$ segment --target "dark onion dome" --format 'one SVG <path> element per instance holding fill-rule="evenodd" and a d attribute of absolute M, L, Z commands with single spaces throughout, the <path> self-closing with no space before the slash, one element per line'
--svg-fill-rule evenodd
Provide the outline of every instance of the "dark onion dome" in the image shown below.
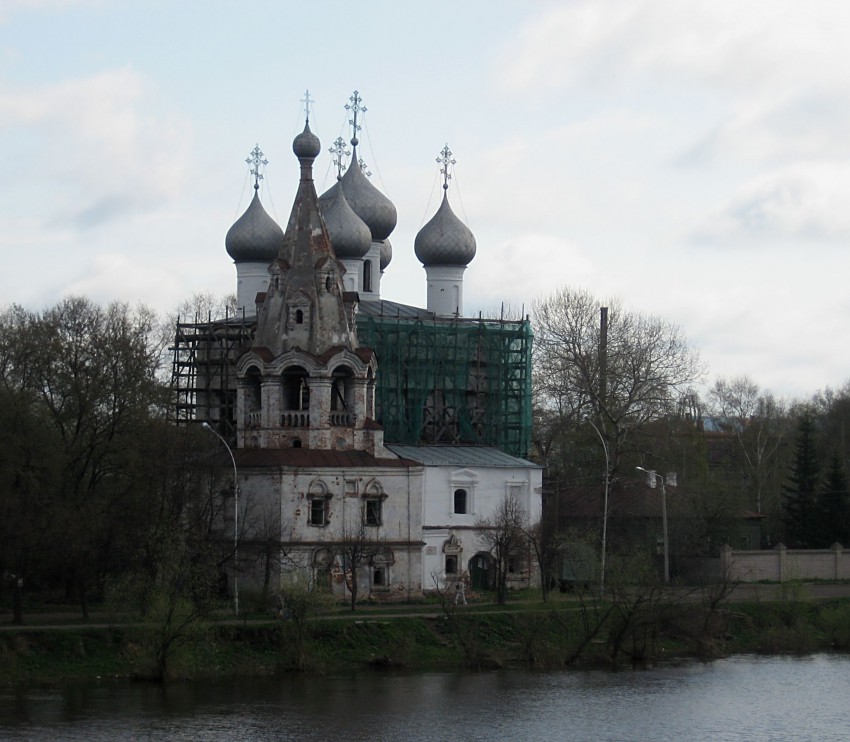
<path fill-rule="evenodd" d="M 384 271 L 391 261 L 393 256 L 392 251 L 392 247 L 388 239 L 384 239 L 381 243 L 380 258 L 380 270 Z"/>
<path fill-rule="evenodd" d="M 319 154 L 321 150 L 321 146 L 319 138 L 310 130 L 308 121 L 306 121 L 304 130 L 294 138 L 292 147 L 293 151 L 298 158 L 315 159 Z"/>
<path fill-rule="evenodd" d="M 367 254 L 371 246 L 371 232 L 363 220 L 353 211 L 348 202 L 341 187 L 337 185 L 328 191 L 319 203 L 321 213 L 329 234 L 332 246 L 338 259 L 361 259 Z"/>
<path fill-rule="evenodd" d="M 235 263 L 252 262 L 262 262 L 271 263 L 277 256 L 283 240 L 283 232 L 279 225 L 270 217 L 261 204 L 257 190 L 249 206 L 242 216 L 236 221 L 228 231 L 225 240 L 225 248 Z"/>
<path fill-rule="evenodd" d="M 393 203 L 373 185 L 362 171 L 358 163 L 355 150 L 351 163 L 344 174 L 340 183 L 350 206 L 354 211 L 369 227 L 373 241 L 379 241 L 387 238 L 394 229 L 397 223 L 397 212 Z"/>
<path fill-rule="evenodd" d="M 451 210 L 445 191 L 442 202 L 437 212 L 428 223 L 424 225 L 415 238 L 414 247 L 416 256 L 424 266 L 450 265 L 465 266 L 473 259 L 476 253 L 476 241 L 472 233 Z"/>

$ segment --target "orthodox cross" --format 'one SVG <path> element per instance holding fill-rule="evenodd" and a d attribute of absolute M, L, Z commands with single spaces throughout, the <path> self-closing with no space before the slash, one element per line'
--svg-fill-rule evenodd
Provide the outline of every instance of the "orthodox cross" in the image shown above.
<path fill-rule="evenodd" d="M 315 103 L 315 99 L 311 99 L 309 92 L 309 90 L 305 90 L 305 96 L 300 102 L 304 103 L 306 118 L 306 123 L 309 124 L 310 112 L 310 107 L 311 103 Z"/>
<path fill-rule="evenodd" d="M 246 163 L 252 166 L 249 173 L 254 176 L 255 180 L 254 189 L 259 190 L 259 181 L 263 179 L 263 175 L 260 171 L 260 167 L 268 164 L 268 160 L 264 159 L 264 154 L 257 144 L 250 154 L 248 159 L 246 159 Z"/>
<path fill-rule="evenodd" d="M 358 143 L 357 133 L 362 127 L 357 123 L 358 117 L 358 113 L 366 114 L 367 108 L 361 105 L 362 101 L 358 91 L 356 89 L 350 99 L 350 104 L 345 104 L 345 110 L 352 111 L 354 117 L 348 121 L 352 128 L 352 137 L 351 144 L 356 147 Z"/>
<path fill-rule="evenodd" d="M 446 143 L 440 153 L 440 157 L 436 158 L 436 162 L 442 165 L 440 172 L 443 177 L 443 189 L 448 190 L 448 182 L 452 177 L 450 170 L 452 165 L 456 164 L 456 160 L 453 158 L 453 154 Z"/>
<path fill-rule="evenodd" d="M 343 159 L 351 154 L 350 150 L 347 150 L 345 142 L 342 137 L 338 137 L 334 142 L 332 147 L 329 148 L 329 151 L 332 155 L 332 163 L 337 169 L 337 180 L 341 179 L 344 168 Z"/>

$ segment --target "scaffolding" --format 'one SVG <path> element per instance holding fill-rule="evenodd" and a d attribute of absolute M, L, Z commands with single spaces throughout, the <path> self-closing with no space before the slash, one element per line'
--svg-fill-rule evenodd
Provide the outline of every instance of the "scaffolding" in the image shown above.
<path fill-rule="evenodd" d="M 515 456 L 527 457 L 531 441 L 531 355 L 532 333 L 529 321 L 421 317 L 392 317 L 362 314 L 357 317 L 358 338 L 361 345 L 372 348 L 376 353 L 378 364 L 376 404 L 378 421 L 384 426 L 386 442 L 412 444 L 418 443 L 475 444 L 493 445 Z"/>
<path fill-rule="evenodd" d="M 471 444 L 493 445 L 514 456 L 527 457 L 531 441 L 531 356 L 532 334 L 529 321 L 452 318 L 438 318 L 429 313 L 411 308 L 408 315 L 385 316 L 383 310 L 357 313 L 357 330 L 359 345 L 372 348 L 377 355 L 376 415 L 387 443 L 413 444 L 420 443 Z M 177 323 L 173 352 L 172 386 L 176 397 L 174 412 L 177 422 L 208 420 L 230 442 L 236 441 L 236 360 L 249 349 L 256 326 L 256 317 Z"/>
<path fill-rule="evenodd" d="M 236 443 L 236 383 L 235 364 L 241 354 L 250 349 L 255 327 L 255 318 L 233 317 L 226 315 L 224 319 L 214 320 L 210 317 L 205 321 L 181 322 L 179 318 L 176 324 L 174 342 L 169 349 L 172 353 L 172 388 L 175 398 L 173 413 L 177 424 L 193 421 L 209 421 L 229 442 Z"/>

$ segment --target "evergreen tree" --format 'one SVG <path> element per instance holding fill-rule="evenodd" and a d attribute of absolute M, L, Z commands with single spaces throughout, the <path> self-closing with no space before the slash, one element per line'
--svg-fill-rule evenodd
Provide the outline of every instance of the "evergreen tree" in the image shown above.
<path fill-rule="evenodd" d="M 820 524 L 819 533 L 821 546 L 826 547 L 830 546 L 837 541 L 846 547 L 850 541 L 850 496 L 846 472 L 839 452 L 835 450 L 831 457 L 829 467 L 818 501 L 818 511 Z"/>
<path fill-rule="evenodd" d="M 820 463 L 818 457 L 815 436 L 815 427 L 810 413 L 804 412 L 799 421 L 795 444 L 794 456 L 789 477 L 790 481 L 784 488 L 784 520 L 788 545 L 797 548 L 814 548 L 821 545 L 818 533 L 820 525 L 817 503 L 818 482 L 820 477 Z"/>

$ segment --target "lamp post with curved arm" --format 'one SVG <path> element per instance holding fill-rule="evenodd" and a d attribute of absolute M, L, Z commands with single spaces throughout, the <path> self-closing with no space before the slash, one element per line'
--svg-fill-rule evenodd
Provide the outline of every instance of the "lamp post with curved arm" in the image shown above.
<path fill-rule="evenodd" d="M 670 579 L 669 560 L 668 528 L 667 521 L 665 478 L 653 470 L 648 470 L 638 465 L 636 469 L 645 473 L 655 478 L 661 484 L 662 504 L 662 520 L 664 560 L 664 579 L 665 583 L 669 583 Z"/>
<path fill-rule="evenodd" d="M 588 415 L 584 415 L 583 420 L 591 425 L 597 434 L 602 445 L 605 456 L 604 489 L 603 524 L 602 538 L 600 588 L 600 598 L 604 597 L 606 554 L 607 527 L 609 485 L 609 457 L 608 448 L 604 438 L 598 428 L 593 422 Z"/>
<path fill-rule="evenodd" d="M 224 437 L 219 434 L 208 422 L 204 421 L 201 426 L 211 432 L 220 440 L 227 450 L 230 456 L 233 468 L 234 498 L 234 579 L 233 583 L 234 587 L 234 611 L 235 615 L 239 616 L 238 574 L 238 496 L 239 492 L 237 467 L 232 449 Z"/>

